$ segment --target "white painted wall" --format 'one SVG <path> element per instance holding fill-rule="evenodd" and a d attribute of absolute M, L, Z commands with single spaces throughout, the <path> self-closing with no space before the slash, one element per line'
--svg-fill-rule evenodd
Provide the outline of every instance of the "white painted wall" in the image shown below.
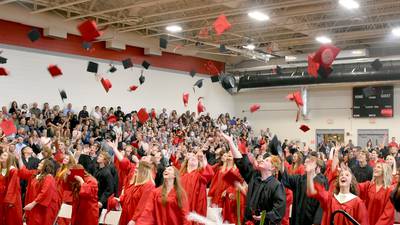
<path fill-rule="evenodd" d="M 265 129 L 268 127 L 281 138 L 285 138 L 302 140 L 313 146 L 312 142 L 315 141 L 316 136 L 315 129 L 345 129 L 345 133 L 349 132 L 351 136 L 345 136 L 345 141 L 352 139 L 353 143 L 357 143 L 357 129 L 389 129 L 389 137 L 396 136 L 399 140 L 400 136 L 400 107 L 399 103 L 400 95 L 400 86 L 396 85 L 394 89 L 394 118 L 377 118 L 373 119 L 365 118 L 353 118 L 351 109 L 352 105 L 352 87 L 342 87 L 330 88 L 326 87 L 314 88 L 309 88 L 309 108 L 311 108 L 308 121 L 300 120 L 297 124 L 295 121 L 297 108 L 295 103 L 288 101 L 285 97 L 291 92 L 296 91 L 291 89 L 279 90 L 276 89 L 270 90 L 246 91 L 239 94 L 234 97 L 236 110 L 238 116 L 247 116 L 250 122 L 255 129 L 256 133 L 259 133 L 260 129 Z M 276 111 L 260 111 L 253 113 L 248 112 L 250 105 L 255 103 L 261 104 L 261 109 L 268 110 L 278 110 Z M 311 130 L 304 134 L 299 128 L 302 123 L 309 125 Z M 312 108 L 347 108 L 349 109 L 325 110 L 312 110 Z M 248 111 L 242 114 L 242 110 Z"/>
<path fill-rule="evenodd" d="M 0 49 L 4 49 L 2 56 L 8 58 L 8 63 L 2 65 L 10 71 L 10 77 L 0 77 L 0 105 L 9 105 L 12 100 L 16 100 L 19 104 L 36 102 L 40 104 L 47 102 L 53 105 L 57 104 L 62 107 L 68 103 L 72 103 L 75 110 L 80 110 L 83 105 L 87 105 L 89 109 L 95 105 L 114 106 L 120 105 L 124 111 L 145 107 L 149 108 L 153 107 L 159 110 L 164 107 L 168 109 L 176 109 L 178 113 L 188 110 L 197 111 L 197 97 L 204 97 L 203 101 L 207 111 L 214 115 L 224 112 L 234 113 L 233 97 L 226 92 L 219 84 L 211 83 L 210 77 L 201 77 L 196 75 L 193 79 L 188 73 L 177 71 L 168 71 L 157 68 L 151 68 L 144 72 L 147 81 L 134 92 L 128 92 L 128 87 L 134 84 L 139 85 L 140 67 L 124 70 L 122 65 L 117 65 L 118 71 L 113 74 L 106 74 L 109 62 L 69 55 L 63 55 L 29 49 L 18 48 L 11 46 L 0 45 Z M 94 74 L 86 72 L 87 63 L 90 59 L 100 63 L 99 72 L 111 81 L 113 86 L 109 93 L 105 92 L 100 82 L 96 80 Z M 52 78 L 47 70 L 48 64 L 55 64 L 62 68 L 63 73 L 62 77 Z M 199 78 L 204 78 L 204 85 L 194 93 L 192 87 Z M 185 91 L 190 93 L 189 105 L 185 109 L 182 99 L 182 95 Z M 57 89 L 65 89 L 69 98 L 63 104 Z M 141 63 L 134 60 L 135 65 Z"/>

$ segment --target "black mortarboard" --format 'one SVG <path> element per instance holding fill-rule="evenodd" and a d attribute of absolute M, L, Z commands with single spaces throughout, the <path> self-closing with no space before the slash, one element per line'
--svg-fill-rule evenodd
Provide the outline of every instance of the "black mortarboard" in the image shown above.
<path fill-rule="evenodd" d="M 283 71 L 281 67 L 279 66 L 276 67 L 276 72 L 278 75 L 282 75 L 283 73 Z"/>
<path fill-rule="evenodd" d="M 371 64 L 371 65 L 374 70 L 378 71 L 382 69 L 383 65 L 380 61 L 381 60 L 378 59 L 374 60 Z"/>
<path fill-rule="evenodd" d="M 98 72 L 98 63 L 93 62 L 89 61 L 88 64 L 87 68 L 87 72 L 96 73 Z"/>
<path fill-rule="evenodd" d="M 368 98 L 368 97 L 376 94 L 376 89 L 370 86 L 362 89 L 364 96 Z"/>
<path fill-rule="evenodd" d="M 139 78 L 140 85 L 142 85 L 145 81 L 145 76 L 143 75 L 143 71 L 141 75 Z"/>
<path fill-rule="evenodd" d="M 151 64 L 145 60 L 142 62 L 142 66 L 146 69 L 148 69 L 149 68 Z"/>
<path fill-rule="evenodd" d="M 122 61 L 122 62 L 124 69 L 127 69 L 133 67 L 133 64 L 131 59 L 129 58 L 126 59 Z"/>
<path fill-rule="evenodd" d="M 37 29 L 32 29 L 28 34 L 28 38 L 33 42 L 37 41 L 40 38 L 41 34 L 39 30 Z"/>
<path fill-rule="evenodd" d="M 221 44 L 219 48 L 219 51 L 222 53 L 226 51 L 227 51 L 226 46 L 223 44 Z"/>
<path fill-rule="evenodd" d="M 192 69 L 190 72 L 191 77 L 194 77 L 196 74 L 196 70 Z"/>
<path fill-rule="evenodd" d="M 163 38 L 160 38 L 159 44 L 160 48 L 166 49 L 168 44 L 168 43 L 167 39 Z"/>
<path fill-rule="evenodd" d="M 90 50 L 92 46 L 92 43 L 90 42 L 83 42 L 82 44 L 82 48 L 84 48 L 86 50 Z"/>
<path fill-rule="evenodd" d="M 109 72 L 112 73 L 113 73 L 117 71 L 117 68 L 113 65 L 109 65 L 112 67 L 109 68 Z"/>
<path fill-rule="evenodd" d="M 282 149 L 281 144 L 276 135 L 275 135 L 271 141 L 269 145 L 269 147 L 271 154 L 276 155 L 282 155 Z"/>
<path fill-rule="evenodd" d="M 196 81 L 197 82 L 193 85 L 196 86 L 199 88 L 202 88 L 203 84 L 203 79 L 198 79 L 200 80 Z"/>
<path fill-rule="evenodd" d="M 320 66 L 318 70 L 318 75 L 319 73 L 320 77 L 324 78 L 328 78 L 328 76 L 332 73 L 333 69 L 331 67 L 325 68 L 321 66 Z"/>
<path fill-rule="evenodd" d="M 4 64 L 7 63 L 7 58 L 1 57 L 0 55 L 0 64 Z"/>
<path fill-rule="evenodd" d="M 219 80 L 219 76 L 215 75 L 213 76 L 211 76 L 211 80 L 213 83 L 218 82 L 219 82 L 220 78 Z"/>
<path fill-rule="evenodd" d="M 67 99 L 67 95 L 65 91 L 63 90 L 59 90 L 59 91 L 62 101 L 64 101 L 64 99 Z"/>

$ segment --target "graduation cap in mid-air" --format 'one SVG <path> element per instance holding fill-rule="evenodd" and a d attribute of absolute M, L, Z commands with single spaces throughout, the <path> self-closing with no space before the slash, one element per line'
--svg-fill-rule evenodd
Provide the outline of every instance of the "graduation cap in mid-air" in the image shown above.
<path fill-rule="evenodd" d="M 190 76 L 193 77 L 196 75 L 196 70 L 192 69 L 190 72 Z"/>
<path fill-rule="evenodd" d="M 113 73 L 117 71 L 117 69 L 114 65 L 110 64 L 110 68 L 109 68 L 108 72 Z"/>
<path fill-rule="evenodd" d="M 304 132 L 306 132 L 310 130 L 309 126 L 308 126 L 304 124 L 302 125 L 298 128 Z"/>
<path fill-rule="evenodd" d="M 53 78 L 58 76 L 62 75 L 62 72 L 60 68 L 56 65 L 49 65 L 48 68 L 49 73 L 50 73 Z"/>
<path fill-rule="evenodd" d="M 122 61 L 122 62 L 124 69 L 127 69 L 133 67 L 133 63 L 131 59 L 129 58 L 125 59 Z"/>
<path fill-rule="evenodd" d="M 376 71 L 378 71 L 382 69 L 383 65 L 380 61 L 381 60 L 377 59 L 375 60 L 371 63 L 371 67 Z"/>
<path fill-rule="evenodd" d="M 261 105 L 259 104 L 253 104 L 252 106 L 251 104 L 250 111 L 252 113 L 253 113 L 257 111 L 261 108 Z"/>
<path fill-rule="evenodd" d="M 88 64 L 87 68 L 87 72 L 96 73 L 98 72 L 98 68 L 99 64 L 91 61 L 89 61 Z"/>
<path fill-rule="evenodd" d="M 220 76 L 216 75 L 212 76 L 211 75 L 211 79 L 212 83 L 215 83 L 220 81 Z"/>
<path fill-rule="evenodd" d="M 269 145 L 269 148 L 272 155 L 280 155 L 278 156 L 282 155 L 282 149 L 281 144 L 276 135 L 275 134 Z"/>
<path fill-rule="evenodd" d="M 64 102 L 65 99 L 67 99 L 67 95 L 65 91 L 66 90 L 59 90 L 59 93 L 62 100 Z"/>
<path fill-rule="evenodd" d="M 102 32 L 97 28 L 97 25 L 95 21 L 91 20 L 87 20 L 78 25 L 78 29 L 81 34 L 82 39 L 87 42 L 90 42 L 94 40 L 98 37 L 101 36 Z"/>
<path fill-rule="evenodd" d="M 203 80 L 205 79 L 200 79 L 199 80 L 198 79 L 194 85 L 193 84 L 193 88 L 194 92 L 195 90 L 196 85 L 198 88 L 202 88 L 203 84 Z"/>
<path fill-rule="evenodd" d="M 7 58 L 5 58 L 0 56 L 0 64 L 6 64 L 7 62 Z"/>
<path fill-rule="evenodd" d="M 224 14 L 221 14 L 215 21 L 213 24 L 216 34 L 219 36 L 225 32 L 227 30 L 231 28 L 231 25 Z"/>
<path fill-rule="evenodd" d="M 187 107 L 189 99 L 189 93 L 185 92 L 184 94 L 183 92 L 183 102 L 185 107 Z"/>
<path fill-rule="evenodd" d="M 146 69 L 148 69 L 149 68 L 151 64 L 145 60 L 142 62 L 142 67 Z"/>
<path fill-rule="evenodd" d="M 145 76 L 143 74 L 143 69 L 139 78 L 139 82 L 141 86 L 145 81 Z"/>
<path fill-rule="evenodd" d="M 41 35 L 41 33 L 38 29 L 34 28 L 36 29 L 32 29 L 27 35 L 30 41 L 33 42 L 34 42 L 40 39 Z"/>
<path fill-rule="evenodd" d="M 9 71 L 7 70 L 5 69 L 7 68 L 1 67 L 0 68 L 0 76 L 8 76 L 9 75 Z"/>
<path fill-rule="evenodd" d="M 165 49 L 167 48 L 168 43 L 167 39 L 163 38 L 160 38 L 159 43 L 159 47 Z"/>

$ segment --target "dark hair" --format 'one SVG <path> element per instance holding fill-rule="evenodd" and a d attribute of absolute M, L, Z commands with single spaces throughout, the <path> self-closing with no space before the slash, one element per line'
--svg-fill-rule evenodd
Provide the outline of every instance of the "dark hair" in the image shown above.
<path fill-rule="evenodd" d="M 43 165 L 41 171 L 39 171 L 39 175 L 37 179 L 40 181 L 42 181 L 45 176 L 49 175 L 53 175 L 55 171 L 54 165 L 52 161 L 50 159 L 44 158 L 46 159 L 42 159 Z"/>

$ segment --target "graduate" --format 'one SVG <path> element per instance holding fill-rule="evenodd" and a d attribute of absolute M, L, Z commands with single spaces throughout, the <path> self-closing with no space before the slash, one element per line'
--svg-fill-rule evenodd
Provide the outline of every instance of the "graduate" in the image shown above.
<path fill-rule="evenodd" d="M 71 225 L 98 225 L 99 221 L 99 216 L 98 197 L 97 195 L 98 191 L 98 187 L 97 180 L 93 177 L 86 171 L 82 165 L 78 164 L 70 169 L 80 170 L 84 170 L 84 174 L 83 177 L 76 175 L 72 178 L 76 181 L 70 183 L 72 191 L 73 198 L 72 211 Z"/>
<path fill-rule="evenodd" d="M 55 179 L 52 175 L 54 173 L 54 169 L 53 162 L 48 159 L 44 159 L 40 162 L 37 170 L 29 170 L 25 168 L 21 159 L 19 159 L 20 170 L 19 173 L 20 178 L 28 181 L 27 191 L 25 199 L 26 204 L 24 208 L 26 215 L 26 221 L 27 225 L 52 225 L 54 222 L 58 213 L 61 203 L 61 199 L 57 190 Z"/>
<path fill-rule="evenodd" d="M 223 177 L 228 171 L 234 167 L 234 165 L 233 158 L 231 161 L 227 161 L 227 157 L 228 153 L 224 153 L 221 158 L 221 161 L 222 165 L 218 163 L 213 166 L 214 174 L 214 175 L 211 181 L 210 187 L 208 192 L 208 196 L 211 197 L 211 206 L 213 207 L 217 207 L 222 208 L 222 201 L 221 197 L 223 192 L 227 189 L 228 185 L 223 178 Z"/>
<path fill-rule="evenodd" d="M 322 214 L 322 209 L 317 199 L 309 198 L 307 195 L 307 175 L 291 174 L 287 173 L 285 165 L 282 168 L 282 177 L 281 182 L 285 187 L 290 189 L 293 193 L 293 200 L 292 215 L 290 225 L 304 225 L 321 224 Z M 317 166 L 315 172 L 316 175 L 313 182 L 317 182 L 327 189 L 328 187 L 328 182 L 325 176 L 320 172 L 324 166 L 324 161 L 317 159 L 318 155 L 314 152 L 311 152 L 307 157 L 305 161 L 306 164 L 310 162 L 310 158 L 316 159 Z"/>
<path fill-rule="evenodd" d="M 209 164 L 208 166 L 207 160 L 203 152 L 199 150 L 196 154 L 192 153 L 188 153 L 186 159 L 183 163 L 180 170 L 182 187 L 186 190 L 189 203 L 189 211 L 192 212 L 194 211 L 202 216 L 206 216 L 207 212 L 207 195 L 206 191 L 207 185 L 211 180 L 214 174 L 214 172 Z"/>
<path fill-rule="evenodd" d="M 103 151 L 102 151 L 97 158 L 98 168 L 95 172 L 94 175 L 98 183 L 98 198 L 99 202 L 98 204 L 100 209 L 104 209 L 107 208 L 107 201 L 110 196 L 114 193 L 114 179 L 111 173 L 111 171 L 109 165 L 111 159 L 109 154 L 107 152 Z"/>
<path fill-rule="evenodd" d="M 189 204 L 186 195 L 185 191 L 181 185 L 180 180 L 179 171 L 175 168 L 170 166 L 165 169 L 163 174 L 164 180 L 162 186 L 154 190 L 149 194 L 150 196 L 148 201 L 142 214 L 138 220 L 134 225 L 190 225 L 189 221 L 186 218 L 189 212 Z"/>
<path fill-rule="evenodd" d="M 317 199 L 320 203 L 323 210 L 322 225 L 329 225 L 331 220 L 332 213 L 338 210 L 344 210 L 358 222 L 362 225 L 369 225 L 368 213 L 364 203 L 357 195 L 357 183 L 349 168 L 343 168 L 340 172 L 333 193 L 326 191 L 322 185 L 313 182 L 316 175 L 316 169 L 317 167 L 316 160 L 311 158 L 306 166 L 307 178 L 307 193 L 309 197 Z M 347 225 L 354 225 L 349 220 L 339 213 L 334 219 L 334 224 Z"/>
<path fill-rule="evenodd" d="M 383 162 L 378 162 L 375 164 L 372 181 L 367 181 L 358 185 L 359 190 L 361 199 L 363 199 L 366 205 L 368 212 L 368 216 L 370 225 L 390 225 L 394 224 L 394 208 L 390 201 L 390 195 L 392 191 L 391 185 L 392 175 L 392 171 L 391 166 Z"/>
<path fill-rule="evenodd" d="M 66 181 L 67 175 L 71 167 L 75 166 L 76 162 L 74 156 L 70 154 L 65 154 L 62 161 L 62 165 L 58 171 L 57 171 L 55 179 L 57 185 L 57 189 L 61 198 L 62 203 L 69 204 L 67 205 L 72 205 L 73 199 L 71 187 L 69 185 Z M 70 219 L 62 218 L 58 218 L 56 222 L 60 225 L 66 225 L 70 224 Z"/>
<path fill-rule="evenodd" d="M 255 170 L 250 163 L 246 154 L 242 155 L 234 143 L 233 138 L 221 132 L 222 137 L 227 141 L 230 147 L 235 163 L 239 170 L 241 175 L 248 185 L 245 215 L 245 221 L 253 221 L 257 222 L 261 220 L 260 212 L 266 210 L 265 224 L 280 224 L 285 213 L 286 201 L 285 191 L 283 186 L 275 177 L 278 173 L 281 167 L 281 162 L 278 156 L 269 156 L 267 153 L 265 158 L 258 164 L 258 170 Z"/>
<path fill-rule="evenodd" d="M 7 152 L 3 152 L 0 156 L 0 219 L 0 225 L 10 225 L 8 224 L 22 225 L 22 203 L 21 196 L 20 181 L 18 175 L 18 170 L 16 167 L 15 157 L 11 154 Z"/>

